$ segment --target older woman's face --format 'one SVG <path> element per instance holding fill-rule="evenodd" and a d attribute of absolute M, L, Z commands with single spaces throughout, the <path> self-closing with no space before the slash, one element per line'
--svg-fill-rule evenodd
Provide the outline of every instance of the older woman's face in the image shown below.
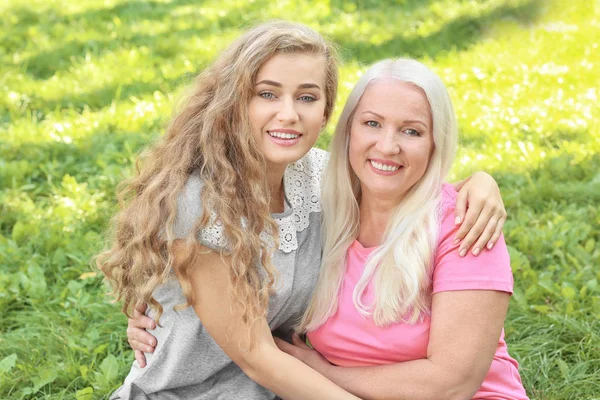
<path fill-rule="evenodd" d="M 430 106 L 424 92 L 416 86 L 393 78 L 384 78 L 370 83 L 357 106 L 351 125 L 349 148 L 349 160 L 352 168 L 360 180 L 363 198 L 368 196 L 398 203 L 410 188 L 422 178 L 427 168 L 433 148 L 433 128 Z"/>

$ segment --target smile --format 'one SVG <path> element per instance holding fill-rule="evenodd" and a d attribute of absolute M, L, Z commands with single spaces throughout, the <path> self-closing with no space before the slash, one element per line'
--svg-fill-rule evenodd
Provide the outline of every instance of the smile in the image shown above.
<path fill-rule="evenodd" d="M 369 160 L 372 166 L 376 169 L 382 171 L 390 172 L 397 171 L 400 167 L 401 169 L 401 165 L 396 165 L 386 164 L 379 162 L 371 160 Z"/>
<path fill-rule="evenodd" d="M 271 137 L 283 139 L 296 139 L 302 136 L 298 133 L 291 133 L 275 131 L 268 131 L 268 133 Z"/>

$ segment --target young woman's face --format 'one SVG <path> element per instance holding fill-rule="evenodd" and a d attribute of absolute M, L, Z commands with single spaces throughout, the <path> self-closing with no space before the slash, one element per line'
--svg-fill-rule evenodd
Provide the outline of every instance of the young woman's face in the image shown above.
<path fill-rule="evenodd" d="M 308 152 L 316 141 L 325 121 L 325 59 L 318 55 L 297 53 L 299 54 L 277 54 L 270 59 L 259 69 L 255 84 L 255 93 L 249 104 L 249 114 L 254 134 L 267 160 L 271 167 L 282 167 L 298 160 Z"/>
<path fill-rule="evenodd" d="M 391 78 L 386 78 L 369 84 L 357 106 L 351 124 L 349 147 L 349 160 L 352 168 L 360 180 L 363 198 L 367 196 L 399 202 L 410 188 L 422 178 L 426 171 L 433 148 L 432 116 L 429 103 L 423 91 L 414 85 Z"/>

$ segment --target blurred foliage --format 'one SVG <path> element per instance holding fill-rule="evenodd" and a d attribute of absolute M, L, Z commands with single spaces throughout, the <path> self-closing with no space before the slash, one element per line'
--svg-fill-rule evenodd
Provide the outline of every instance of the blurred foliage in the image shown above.
<path fill-rule="evenodd" d="M 510 352 L 520 361 L 524 384 L 533 399 L 600 399 L 600 252 L 596 243 L 600 242 L 600 138 L 599 73 L 600 2 L 596 0 L 345 0 L 291 1 L 83 0 L 4 0 L 0 2 L 0 305 L 0 398 L 22 399 L 103 398 L 120 384 L 133 358 L 125 339 L 125 318 L 106 293 L 100 277 L 90 267 L 90 258 L 103 246 L 106 224 L 115 210 L 115 185 L 130 173 L 137 153 L 163 131 L 183 87 L 245 28 L 265 19 L 278 18 L 305 22 L 340 44 L 343 59 L 338 109 L 366 65 L 384 57 L 414 56 L 434 68 L 450 88 L 461 127 L 462 146 L 451 178 L 459 179 L 478 169 L 492 173 L 501 185 L 509 215 L 505 233 L 510 249 L 516 286 L 506 327 Z M 317 144 L 325 149 L 333 131 L 331 123 Z"/>

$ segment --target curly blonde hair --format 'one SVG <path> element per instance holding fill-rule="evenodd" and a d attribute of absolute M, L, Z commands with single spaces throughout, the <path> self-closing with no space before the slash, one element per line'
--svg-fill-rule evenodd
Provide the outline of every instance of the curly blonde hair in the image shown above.
<path fill-rule="evenodd" d="M 216 61 L 199 75 L 182 108 L 173 118 L 164 136 L 153 146 L 141 154 L 137 164 L 137 175 L 119 185 L 118 196 L 121 210 L 113 219 L 112 245 L 97 256 L 96 264 L 113 287 L 113 293 L 123 304 L 122 310 L 130 318 L 132 309 L 148 303 L 157 312 L 157 322 L 164 310 L 152 295 L 155 288 L 167 280 L 174 265 L 173 245 L 175 238 L 173 228 L 176 217 L 178 196 L 191 173 L 199 173 L 204 184 L 201 196 L 203 214 L 186 240 L 187 245 L 193 244 L 200 231 L 209 224 L 213 214 L 223 223 L 223 235 L 229 246 L 220 252 L 226 256 L 232 288 L 232 297 L 242 308 L 244 322 L 248 325 L 266 314 L 270 294 L 276 279 L 276 271 L 271 262 L 273 247 L 260 238 L 263 231 L 277 238 L 277 226 L 269 212 L 270 194 L 266 178 L 266 162 L 251 129 L 247 106 L 255 92 L 255 80 L 260 67 L 273 56 L 280 53 L 305 53 L 324 58 L 326 71 L 325 94 L 325 119 L 330 119 L 336 97 L 338 77 L 335 48 L 318 33 L 303 25 L 275 20 L 259 25 L 248 31 L 227 48 Z M 187 303 L 183 307 L 193 303 L 189 272 L 198 253 L 190 250 L 185 261 L 176 267 Z"/>

